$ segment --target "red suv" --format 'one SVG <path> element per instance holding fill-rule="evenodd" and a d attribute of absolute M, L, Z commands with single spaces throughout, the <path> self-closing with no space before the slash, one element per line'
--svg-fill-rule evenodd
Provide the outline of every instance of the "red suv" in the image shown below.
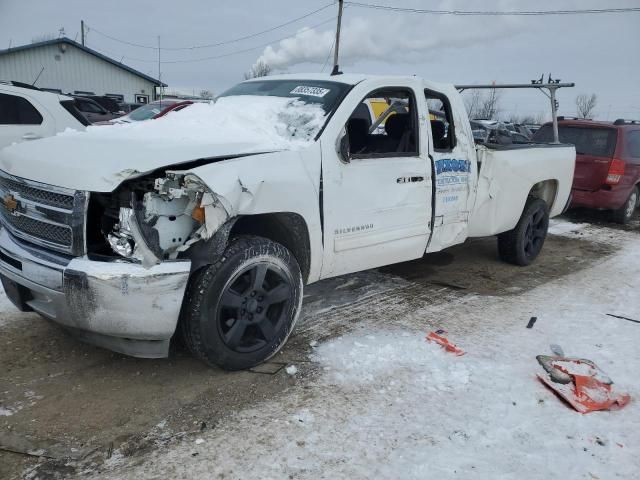
<path fill-rule="evenodd" d="M 620 119 L 613 122 L 605 122 L 559 117 L 559 138 L 561 142 L 575 145 L 577 154 L 575 171 L 572 189 L 572 207 L 582 207 L 611 210 L 614 222 L 628 223 L 635 210 L 640 204 L 640 121 L 631 121 Z M 549 143 L 553 141 L 552 123 L 547 123 L 536 132 L 533 138 L 535 142 Z"/>

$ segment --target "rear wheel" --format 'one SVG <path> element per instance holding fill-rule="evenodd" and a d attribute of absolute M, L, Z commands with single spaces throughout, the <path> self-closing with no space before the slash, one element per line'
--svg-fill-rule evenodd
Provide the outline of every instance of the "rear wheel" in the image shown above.
<path fill-rule="evenodd" d="M 294 326 L 301 308 L 302 290 L 302 276 L 297 261 L 285 247 L 273 241 L 259 237 L 241 237 L 230 244 L 217 262 L 197 272 L 191 281 L 184 306 L 181 327 L 185 342 L 194 355 L 207 363 L 231 370 L 250 368 L 269 359 L 284 345 Z"/>
<path fill-rule="evenodd" d="M 612 219 L 616 222 L 622 224 L 627 224 L 631 219 L 638 205 L 639 198 L 639 194 L 638 187 L 634 187 L 627 200 L 623 206 L 619 209 L 612 212 Z"/>
<path fill-rule="evenodd" d="M 545 201 L 541 199 L 531 197 L 527 202 L 521 217 L 514 229 L 498 235 L 498 250 L 500 258 L 506 262 L 522 266 L 530 265 L 538 256 L 543 246 L 547 234 L 549 223 L 549 212 L 548 207 Z"/>

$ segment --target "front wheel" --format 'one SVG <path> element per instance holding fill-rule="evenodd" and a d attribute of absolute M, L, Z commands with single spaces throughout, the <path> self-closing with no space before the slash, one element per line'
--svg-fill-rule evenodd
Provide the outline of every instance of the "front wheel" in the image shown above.
<path fill-rule="evenodd" d="M 241 237 L 231 242 L 217 262 L 198 271 L 191 280 L 183 308 L 181 323 L 182 334 L 186 344 L 195 356 L 211 365 L 216 365 L 228 370 L 237 370 L 250 368 L 265 361 L 278 352 L 286 342 L 296 322 L 301 308 L 302 290 L 302 277 L 298 263 L 292 254 L 282 245 L 262 237 Z"/>
<path fill-rule="evenodd" d="M 537 198 L 529 198 L 526 204 L 522 216 L 513 230 L 498 235 L 498 250 L 500 258 L 506 262 L 521 266 L 526 266 L 532 263 L 539 254 L 543 246 L 547 234 L 549 223 L 549 212 L 547 204 L 544 200 Z"/>
<path fill-rule="evenodd" d="M 612 217 L 615 222 L 622 224 L 627 224 L 631 219 L 633 215 L 638 204 L 639 195 L 638 191 L 638 187 L 634 187 L 624 205 L 620 209 L 613 211 Z"/>

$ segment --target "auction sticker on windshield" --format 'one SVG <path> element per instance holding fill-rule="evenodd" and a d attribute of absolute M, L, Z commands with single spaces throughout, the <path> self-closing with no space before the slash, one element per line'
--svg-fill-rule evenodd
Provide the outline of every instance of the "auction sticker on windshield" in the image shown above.
<path fill-rule="evenodd" d="M 319 87 L 305 86 L 298 86 L 292 90 L 289 94 L 297 94 L 318 97 L 323 97 L 330 92 L 330 89 L 323 88 Z"/>

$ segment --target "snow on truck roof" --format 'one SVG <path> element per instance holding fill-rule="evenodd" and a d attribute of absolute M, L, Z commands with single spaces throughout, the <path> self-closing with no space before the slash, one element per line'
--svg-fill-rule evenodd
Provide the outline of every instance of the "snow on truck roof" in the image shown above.
<path fill-rule="evenodd" d="M 401 83 L 412 82 L 416 80 L 421 81 L 429 88 L 441 90 L 448 90 L 453 88 L 453 84 L 434 82 L 416 76 L 398 75 L 380 75 L 351 73 L 336 75 L 317 73 L 297 73 L 295 74 L 290 74 L 270 75 L 266 77 L 259 77 L 248 80 L 246 82 L 273 80 L 289 80 L 312 81 L 329 81 L 351 85 L 355 85 L 366 80 L 372 80 L 383 81 L 391 85 Z"/>

